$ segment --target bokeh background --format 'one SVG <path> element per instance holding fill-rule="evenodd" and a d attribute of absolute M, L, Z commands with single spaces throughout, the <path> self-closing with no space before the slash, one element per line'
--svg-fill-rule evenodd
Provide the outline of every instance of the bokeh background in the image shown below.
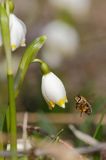
<path fill-rule="evenodd" d="M 76 126 L 82 130 L 92 135 L 96 127 L 93 118 L 95 115 L 100 114 L 104 111 L 105 107 L 106 99 L 106 0 L 41 0 L 14 0 L 15 4 L 15 13 L 19 18 L 23 20 L 27 27 L 27 44 L 37 37 L 43 34 L 46 34 L 48 38 L 44 46 L 39 53 L 38 57 L 46 61 L 57 75 L 61 78 L 66 88 L 67 92 L 68 101 L 69 101 L 64 110 L 58 107 L 55 107 L 52 112 L 53 113 L 63 113 L 63 117 L 68 115 L 64 113 L 69 113 L 70 113 L 70 116 L 78 113 L 79 118 L 78 123 L 75 121 Z M 65 127 L 65 131 L 62 135 L 67 139 L 72 138 L 72 135 L 68 129 L 67 125 L 62 124 L 58 127 L 47 119 L 44 113 L 51 113 L 50 111 L 41 94 L 41 74 L 40 69 L 38 64 L 32 64 L 29 69 L 25 78 L 25 80 L 19 96 L 17 100 L 17 111 L 22 112 L 26 111 L 31 112 L 41 113 L 43 122 L 39 124 L 47 127 L 54 132 L 58 128 Z M 0 105 L 6 104 L 7 100 L 7 90 L 5 70 L 5 64 L 3 50 L 1 47 L 0 50 Z M 75 108 L 75 101 L 74 99 L 77 94 L 83 95 L 92 105 L 92 115 L 80 117 L 78 112 Z M 14 73 L 16 72 L 18 64 L 23 53 L 26 48 L 20 48 L 13 53 L 13 57 Z M 104 142 L 106 131 L 105 127 L 103 124 L 101 134 L 103 135 L 99 137 Z M 77 141 L 77 145 L 80 145 L 81 143 Z M 96 119 L 96 123 L 97 121 L 100 119 Z M 65 117 L 64 120 L 65 123 Z"/>
<path fill-rule="evenodd" d="M 28 33 L 27 34 L 27 44 L 31 41 L 36 37 L 45 34 L 48 36 L 48 40 L 38 56 L 47 62 L 56 74 L 62 79 L 65 86 L 66 86 L 67 94 L 69 101 L 68 107 L 71 111 L 73 108 L 70 103 L 73 101 L 73 97 L 80 93 L 90 97 L 91 102 L 95 102 L 95 98 L 105 98 L 106 94 L 106 74 L 105 70 L 106 64 L 106 57 L 105 52 L 106 48 L 106 22 L 105 18 L 106 8 L 106 4 L 105 0 L 93 0 L 95 1 L 87 0 L 57 0 L 59 1 L 53 0 L 29 0 L 31 1 L 25 0 L 21 1 L 15 1 L 15 14 L 19 17 L 24 21 L 27 26 Z M 30 67 L 24 82 L 24 84 L 19 101 L 20 101 L 20 105 L 25 106 L 25 108 L 31 110 L 32 107 L 35 111 L 36 110 L 42 109 L 41 104 L 43 100 L 40 89 L 40 85 L 41 75 L 39 67 L 36 63 L 30 66 Z M 24 50 L 24 48 L 17 50 L 14 54 L 14 67 L 17 64 Z M 43 109 L 47 108 L 46 103 Z M 3 77 L 1 72 L 1 80 Z M 0 66 L 2 72 L 2 68 Z"/>

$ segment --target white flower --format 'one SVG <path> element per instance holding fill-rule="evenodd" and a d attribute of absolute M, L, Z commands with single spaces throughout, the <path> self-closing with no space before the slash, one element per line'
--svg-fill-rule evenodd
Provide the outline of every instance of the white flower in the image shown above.
<path fill-rule="evenodd" d="M 13 51 L 20 46 L 25 46 L 25 41 L 26 31 L 26 27 L 24 23 L 18 18 L 13 14 L 10 14 L 9 22 L 10 24 L 10 31 L 11 45 L 12 51 Z"/>
<path fill-rule="evenodd" d="M 43 32 L 45 34 L 48 36 L 48 39 L 46 43 L 47 47 L 51 48 L 52 50 L 53 48 L 59 52 L 63 53 L 65 55 L 70 54 L 70 55 L 74 54 L 77 50 L 79 46 L 79 36 L 76 30 L 76 29 L 61 21 L 57 20 L 53 21 L 44 27 Z"/>
<path fill-rule="evenodd" d="M 65 104 L 67 101 L 66 92 L 64 86 L 62 82 L 54 73 L 50 72 L 48 73 L 44 75 L 43 74 L 42 81 L 42 87 L 41 85 L 42 93 L 44 98 L 48 104 L 50 108 L 50 109 L 54 108 L 55 104 L 59 105 L 60 107 L 65 108 Z"/>
<path fill-rule="evenodd" d="M 26 31 L 26 27 L 24 23 L 18 18 L 13 14 L 10 14 L 9 19 L 9 23 L 10 35 L 11 47 L 12 51 L 13 51 L 19 47 L 20 46 L 25 46 L 25 41 Z M 2 45 L 2 41 L 1 30 L 0 33 L 0 47 Z"/>
<path fill-rule="evenodd" d="M 78 51 L 80 44 L 80 39 L 79 35 L 77 31 L 74 27 L 70 26 L 62 21 L 58 20 L 54 20 L 56 21 L 52 21 L 49 23 L 44 27 L 43 28 L 43 34 L 46 34 L 48 38 L 44 47 L 44 52 L 47 54 L 42 55 L 44 60 L 50 65 L 53 67 L 59 67 L 64 59 L 65 56 L 67 58 L 75 56 L 78 52 Z"/>

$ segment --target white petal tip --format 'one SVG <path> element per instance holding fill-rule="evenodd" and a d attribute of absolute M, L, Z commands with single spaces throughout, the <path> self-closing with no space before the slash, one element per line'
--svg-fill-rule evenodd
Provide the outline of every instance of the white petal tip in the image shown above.
<path fill-rule="evenodd" d="M 12 51 L 15 51 L 17 47 L 15 46 L 17 45 L 13 44 L 11 46 Z"/>
<path fill-rule="evenodd" d="M 65 104 L 64 104 L 60 107 L 65 108 Z"/>
<path fill-rule="evenodd" d="M 24 43 L 23 41 L 21 44 L 22 47 L 25 47 L 26 45 L 25 41 Z"/>

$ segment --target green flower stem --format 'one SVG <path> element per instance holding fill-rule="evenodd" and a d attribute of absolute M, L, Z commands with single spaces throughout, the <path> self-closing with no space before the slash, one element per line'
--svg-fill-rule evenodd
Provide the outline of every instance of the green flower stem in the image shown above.
<path fill-rule="evenodd" d="M 41 67 L 40 65 L 43 76 L 45 74 L 47 74 L 51 71 L 47 63 L 46 63 L 40 59 L 35 59 L 31 62 L 33 63 L 36 62 L 40 63 Z"/>
<path fill-rule="evenodd" d="M 10 126 L 10 136 L 11 152 L 13 153 L 11 159 L 14 160 L 18 159 L 17 158 L 16 154 L 13 154 L 16 153 L 17 149 L 17 144 L 16 127 L 16 109 L 15 105 L 14 88 L 14 83 L 12 67 L 12 57 L 10 41 L 10 36 L 9 25 L 9 21 L 7 13 L 5 9 L 1 6 L 0 7 L 0 14 L 1 30 L 2 36 L 4 48 L 6 56 L 7 64 L 7 72 L 8 88 L 8 100 L 9 110 Z"/>
<path fill-rule="evenodd" d="M 41 64 L 44 62 L 40 59 L 37 58 L 33 60 L 32 63 L 37 62 Z"/>
<path fill-rule="evenodd" d="M 14 84 L 13 75 L 8 74 L 8 92 L 9 106 L 10 120 L 10 135 L 11 149 L 12 153 L 16 152 L 17 147 L 17 143 L 16 128 L 16 109 L 15 104 L 14 89 Z"/>
<path fill-rule="evenodd" d="M 10 12 L 9 5 L 9 0 L 6 0 L 6 4 L 5 2 L 6 6 L 6 11 L 9 17 Z"/>

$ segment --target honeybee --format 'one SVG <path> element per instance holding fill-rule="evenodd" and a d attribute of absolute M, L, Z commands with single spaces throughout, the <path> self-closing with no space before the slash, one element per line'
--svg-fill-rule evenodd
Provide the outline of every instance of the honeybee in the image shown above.
<path fill-rule="evenodd" d="M 89 115 L 93 112 L 92 111 L 91 104 L 82 96 L 77 96 L 75 97 L 76 103 L 76 110 L 77 108 L 80 112 L 80 116 L 82 116 L 82 113 L 85 113 Z"/>

